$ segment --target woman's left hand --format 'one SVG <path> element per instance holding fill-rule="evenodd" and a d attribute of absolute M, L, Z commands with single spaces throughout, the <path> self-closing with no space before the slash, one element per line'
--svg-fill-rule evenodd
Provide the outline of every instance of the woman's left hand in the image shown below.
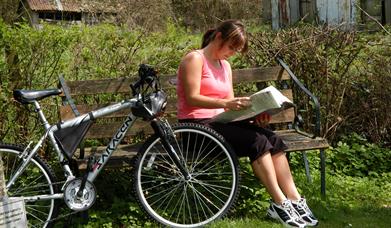
<path fill-rule="evenodd" d="M 230 99 L 226 104 L 226 109 L 231 110 L 239 110 L 247 108 L 251 105 L 250 98 L 248 97 L 235 97 L 237 98 Z"/>

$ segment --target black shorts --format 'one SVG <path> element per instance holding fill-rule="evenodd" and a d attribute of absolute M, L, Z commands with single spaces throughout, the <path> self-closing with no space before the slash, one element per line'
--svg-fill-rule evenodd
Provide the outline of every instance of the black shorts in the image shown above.
<path fill-rule="evenodd" d="M 226 123 L 209 123 L 208 119 L 183 119 L 178 122 L 190 122 L 202 124 L 207 126 L 213 129 L 222 135 L 230 144 L 234 150 L 237 156 L 242 157 L 248 156 L 253 163 L 256 159 L 269 151 L 273 155 L 286 150 L 288 148 L 281 138 L 272 131 L 255 125 L 246 121 L 241 121 Z"/>

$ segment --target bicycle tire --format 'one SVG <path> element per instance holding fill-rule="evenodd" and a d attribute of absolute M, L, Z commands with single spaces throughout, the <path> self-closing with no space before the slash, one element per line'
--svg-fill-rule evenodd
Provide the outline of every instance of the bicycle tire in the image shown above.
<path fill-rule="evenodd" d="M 135 161 L 135 170 L 133 178 L 134 188 L 138 202 L 151 218 L 164 225 L 172 227 L 199 227 L 225 216 L 234 205 L 239 195 L 239 186 L 240 178 L 238 161 L 232 149 L 222 136 L 213 130 L 202 125 L 191 123 L 180 123 L 172 126 L 177 141 L 171 143 L 175 150 L 181 152 L 179 155 L 182 161 L 186 161 L 186 166 L 191 176 L 191 180 L 186 180 L 164 150 L 160 138 L 156 135 L 151 136 L 142 146 Z"/>
<path fill-rule="evenodd" d="M 31 160 L 22 174 L 17 179 L 10 189 L 7 190 L 7 194 L 9 198 L 18 197 L 23 197 L 25 200 L 25 205 L 28 224 L 28 227 L 52 227 L 55 223 L 51 220 L 58 216 L 59 210 L 59 206 L 57 201 L 53 199 L 49 200 L 32 200 L 27 198 L 35 197 L 41 195 L 48 195 L 57 193 L 57 187 L 55 183 L 57 179 L 54 173 L 48 164 L 36 154 Z M 24 150 L 21 146 L 5 144 L 0 144 L 0 152 L 2 156 L 4 171 L 5 183 L 8 183 L 11 174 L 13 174 L 22 160 L 22 159 L 18 157 Z"/>

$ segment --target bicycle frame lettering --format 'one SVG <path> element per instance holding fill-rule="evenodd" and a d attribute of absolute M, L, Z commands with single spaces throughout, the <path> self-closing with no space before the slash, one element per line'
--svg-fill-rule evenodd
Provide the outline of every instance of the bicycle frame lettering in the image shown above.
<path fill-rule="evenodd" d="M 127 116 L 127 117 L 122 125 L 114 136 L 109 143 L 104 152 L 100 157 L 100 158 L 93 166 L 92 171 L 89 176 L 88 179 L 90 181 L 94 179 L 98 173 L 98 172 L 104 165 L 108 160 L 108 159 L 116 149 L 123 138 L 126 134 L 127 130 L 132 126 L 135 120 L 135 118 L 130 117 L 132 116 Z"/>
<path fill-rule="evenodd" d="M 137 118 L 131 113 L 130 108 L 134 106 L 136 99 L 129 99 L 131 100 L 122 101 L 115 104 L 104 107 L 91 112 L 66 121 L 60 124 L 60 128 L 65 128 L 77 125 L 84 122 L 107 115 L 117 112 L 128 107 L 130 113 L 127 117 L 122 125 L 118 130 L 111 140 L 109 144 L 97 163 L 99 164 L 99 168 L 92 171 L 91 170 L 88 176 L 88 180 L 92 182 L 109 159 L 114 151 L 122 140 L 128 130 L 133 124 Z M 24 170 L 27 165 L 46 139 L 48 136 L 57 154 L 60 162 L 63 165 L 63 168 L 68 180 L 73 179 L 74 176 L 67 162 L 64 162 L 65 158 L 61 151 L 61 150 L 54 137 L 53 132 L 59 129 L 56 125 L 50 125 L 47 120 L 38 102 L 35 100 L 34 105 L 40 119 L 44 126 L 46 131 L 34 148 L 28 155 L 24 162 L 10 179 L 6 186 L 7 189 L 11 187 L 15 181 Z"/>

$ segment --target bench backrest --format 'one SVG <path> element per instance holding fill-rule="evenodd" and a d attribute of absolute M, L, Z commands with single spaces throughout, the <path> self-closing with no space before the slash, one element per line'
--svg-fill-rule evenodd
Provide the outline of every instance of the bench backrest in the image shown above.
<path fill-rule="evenodd" d="M 66 81 L 71 96 L 74 100 L 78 111 L 83 114 L 102 106 L 109 105 L 101 100 L 107 101 L 108 100 L 115 101 L 124 99 L 126 97 L 130 97 L 130 84 L 135 82 L 135 78 L 118 78 L 114 79 L 91 80 L 77 81 Z M 290 76 L 283 68 L 278 66 L 270 67 L 256 68 L 233 70 L 233 82 L 235 86 L 235 96 L 247 96 L 265 87 L 269 84 L 276 86 L 284 95 L 293 100 L 293 96 L 292 91 L 289 87 Z M 85 138 L 95 139 L 111 138 L 124 119 L 120 117 L 125 117 L 130 110 L 125 110 L 121 112 L 115 113 L 97 121 L 91 128 Z M 160 81 L 164 90 L 168 91 L 170 95 L 166 111 L 166 115 L 170 122 L 176 122 L 176 99 L 175 86 L 171 81 L 175 81 L 176 75 L 160 75 Z M 272 117 L 271 123 L 289 123 L 294 121 L 294 110 L 291 108 Z M 148 123 L 141 120 L 136 122 L 136 125 L 129 131 L 127 136 L 134 136 L 143 132 L 149 134 L 152 130 Z M 66 120 L 75 116 L 69 104 L 60 106 L 60 116 L 62 120 Z"/>

